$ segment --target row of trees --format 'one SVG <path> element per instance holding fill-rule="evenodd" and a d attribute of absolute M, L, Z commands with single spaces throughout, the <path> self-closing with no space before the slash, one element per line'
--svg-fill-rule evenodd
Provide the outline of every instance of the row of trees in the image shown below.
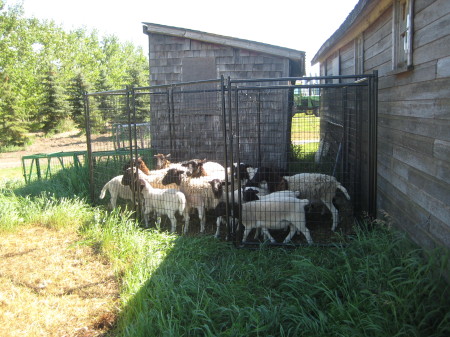
<path fill-rule="evenodd" d="M 148 61 L 142 50 L 129 43 L 121 43 L 115 35 L 99 38 L 97 31 L 89 32 L 83 28 L 67 32 L 53 22 L 24 17 L 22 5 L 7 6 L 5 0 L 0 0 L 0 128 L 0 147 L 6 145 L 21 145 L 27 142 L 27 133 L 41 131 L 48 133 L 57 131 L 59 126 L 68 120 L 72 120 L 80 129 L 84 129 L 84 111 L 83 96 L 84 92 L 104 91 L 123 88 L 127 86 L 145 86 L 148 82 Z"/>

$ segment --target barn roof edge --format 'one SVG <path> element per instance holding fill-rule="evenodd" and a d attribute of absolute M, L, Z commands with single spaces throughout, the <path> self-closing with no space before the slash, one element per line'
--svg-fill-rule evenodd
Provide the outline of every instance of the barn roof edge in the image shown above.
<path fill-rule="evenodd" d="M 194 40 L 224 45 L 232 47 L 250 50 L 278 56 L 285 57 L 292 60 L 304 62 L 306 52 L 297 50 L 249 40 L 226 36 L 200 31 L 177 27 L 145 22 L 143 22 L 144 34 L 152 34 L 150 33 L 181 37 Z"/>

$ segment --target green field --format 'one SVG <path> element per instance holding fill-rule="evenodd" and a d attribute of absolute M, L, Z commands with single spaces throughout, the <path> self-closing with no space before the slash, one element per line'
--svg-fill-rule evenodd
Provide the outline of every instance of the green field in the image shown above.
<path fill-rule="evenodd" d="M 313 115 L 307 115 L 303 113 L 298 113 L 293 116 L 292 120 L 291 133 L 291 137 L 292 141 L 317 140 L 317 143 L 320 139 L 320 118 Z"/>

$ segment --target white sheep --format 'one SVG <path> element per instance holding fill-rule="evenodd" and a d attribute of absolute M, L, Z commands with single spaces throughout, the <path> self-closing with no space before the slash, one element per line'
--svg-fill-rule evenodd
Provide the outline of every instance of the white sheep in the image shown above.
<path fill-rule="evenodd" d="M 216 230 L 215 237 L 218 238 L 220 234 L 220 228 L 221 224 L 226 224 L 229 226 L 231 226 L 231 218 L 237 219 L 240 218 L 239 195 L 239 191 L 241 191 L 240 199 L 242 203 L 255 200 L 259 200 L 259 198 L 268 194 L 269 193 L 267 188 L 259 187 L 243 187 L 243 188 L 228 192 L 228 215 L 229 223 L 227 224 L 226 219 L 227 213 L 226 202 L 226 195 L 224 190 L 220 201 L 215 209 L 216 223 Z M 292 193 L 289 191 L 281 191 L 286 192 Z M 224 181 L 222 184 L 224 185 Z"/>
<path fill-rule="evenodd" d="M 333 198 L 336 194 L 336 190 L 341 190 L 349 201 L 350 197 L 346 189 L 333 176 L 317 173 L 301 173 L 291 176 L 284 176 L 281 185 L 283 185 L 282 189 L 294 191 L 298 191 L 301 198 L 314 199 L 320 199 L 328 208 L 331 212 L 332 216 L 332 232 L 336 229 L 338 222 L 338 212 L 333 203 Z"/>
<path fill-rule="evenodd" d="M 99 198 L 102 199 L 105 197 L 106 191 L 109 191 L 111 197 L 110 200 L 110 205 L 113 210 L 116 206 L 117 200 L 118 197 L 129 200 L 133 200 L 133 194 L 130 187 L 122 184 L 123 175 L 121 175 L 113 178 L 106 183 L 103 187 L 100 194 Z"/>
<path fill-rule="evenodd" d="M 210 177 L 194 178 L 188 177 L 185 171 L 177 169 L 169 169 L 166 175 L 162 181 L 162 185 L 166 185 L 174 183 L 178 185 L 181 192 L 185 193 L 186 199 L 186 214 L 192 209 L 197 209 L 200 221 L 200 231 L 202 234 L 205 230 L 206 218 L 206 209 L 214 209 L 220 201 L 223 192 L 223 186 L 222 181 L 215 179 L 210 180 Z M 187 233 L 189 225 L 189 218 L 186 215 L 184 233 Z"/>
<path fill-rule="evenodd" d="M 252 228 L 261 228 L 264 234 L 272 243 L 276 242 L 267 229 L 279 229 L 284 228 L 287 222 L 291 230 L 282 243 L 288 243 L 298 230 L 302 232 L 309 244 L 313 243 L 309 230 L 306 226 L 305 212 L 304 208 L 310 201 L 306 199 L 298 199 L 294 197 L 287 196 L 280 196 L 270 200 L 258 200 L 249 202 L 242 205 L 242 223 L 245 228 L 242 241 L 244 243 Z"/>
<path fill-rule="evenodd" d="M 147 180 L 140 178 L 139 181 L 143 186 L 142 192 L 144 201 L 143 213 L 146 226 L 148 226 L 148 221 L 149 215 L 153 210 L 156 214 L 156 216 L 167 215 L 171 223 L 171 232 L 175 232 L 177 220 L 175 215 L 177 212 L 187 218 L 189 214 L 185 214 L 186 206 L 186 198 L 183 193 L 176 189 L 163 189 L 153 188 Z"/>

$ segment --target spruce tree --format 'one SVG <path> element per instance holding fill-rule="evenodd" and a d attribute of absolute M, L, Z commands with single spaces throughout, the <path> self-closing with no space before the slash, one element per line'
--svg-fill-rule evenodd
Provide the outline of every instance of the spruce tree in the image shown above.
<path fill-rule="evenodd" d="M 46 134 L 57 131 L 57 126 L 62 122 L 69 117 L 69 111 L 63 87 L 59 84 L 54 67 L 50 67 L 50 68 L 45 75 L 42 82 L 43 88 L 43 94 L 40 109 L 40 119 L 42 123 L 42 129 Z"/>
<path fill-rule="evenodd" d="M 85 109 L 84 104 L 85 92 L 87 92 L 89 88 L 82 73 L 78 72 L 70 81 L 67 93 L 68 95 L 68 100 L 71 112 L 71 116 L 73 120 L 79 129 L 85 129 Z"/>
<path fill-rule="evenodd" d="M 13 92 L 7 75 L 0 73 L 0 128 L 3 132 L 0 132 L 0 146 L 21 146 L 28 142 L 29 139 L 27 135 L 27 125 L 19 116 L 17 104 L 17 101 Z"/>

